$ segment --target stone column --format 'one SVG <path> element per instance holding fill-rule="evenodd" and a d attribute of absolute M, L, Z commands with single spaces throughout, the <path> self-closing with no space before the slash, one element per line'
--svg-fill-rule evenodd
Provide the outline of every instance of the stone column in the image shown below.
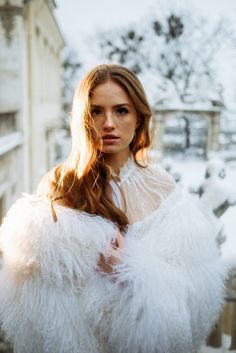
<path fill-rule="evenodd" d="M 207 144 L 207 155 L 212 151 L 217 151 L 219 146 L 219 137 L 220 119 L 220 112 L 210 112 L 209 115 L 208 119 L 209 123 L 208 137 Z"/>
<path fill-rule="evenodd" d="M 236 348 L 236 297 L 235 300 L 233 304 L 232 316 L 231 321 L 231 344 L 229 350 L 235 350 Z"/>
<path fill-rule="evenodd" d="M 210 335 L 207 339 L 207 346 L 213 347 L 216 348 L 220 348 L 222 345 L 222 313 L 221 315 L 217 323 L 216 323 L 214 328 Z"/>
<path fill-rule="evenodd" d="M 157 152 L 158 160 L 162 159 L 164 151 L 164 142 L 165 124 L 165 114 L 162 112 L 157 112 L 155 117 L 156 125 L 156 143 L 154 148 L 155 148 Z"/>
<path fill-rule="evenodd" d="M 220 113 L 218 112 L 214 112 L 216 113 L 212 114 L 212 145 L 211 147 L 213 151 L 217 151 L 219 147 L 219 138 L 220 120 Z"/>

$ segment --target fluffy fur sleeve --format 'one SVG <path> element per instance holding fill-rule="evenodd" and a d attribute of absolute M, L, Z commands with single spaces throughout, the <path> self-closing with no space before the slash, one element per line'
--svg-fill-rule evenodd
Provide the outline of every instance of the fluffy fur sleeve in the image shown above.
<path fill-rule="evenodd" d="M 215 241 L 215 229 L 202 212 L 199 205 L 193 200 L 176 190 L 162 204 L 159 209 L 142 221 L 135 224 L 129 229 L 125 243 L 125 247 L 121 265 L 117 266 L 117 281 L 120 287 L 119 299 L 114 307 L 111 328 L 111 340 L 116 347 L 116 353 L 164 353 L 188 353 L 196 352 L 197 347 L 204 341 L 218 317 L 224 298 L 224 281 L 227 271 L 219 256 Z"/>
<path fill-rule="evenodd" d="M 108 246 L 116 231 L 114 226 L 100 217 L 92 216 L 59 206 L 55 207 L 58 218 L 57 224 L 53 221 L 48 202 L 28 195 L 18 200 L 9 211 L 0 230 L 1 238 L 1 247 L 3 254 L 3 264 L 0 274 L 0 317 L 4 330 L 14 345 L 14 352 L 19 353 L 44 353 L 48 352 L 67 353 L 93 353 L 98 352 L 97 342 L 86 319 L 83 309 L 79 304 L 80 292 L 95 271 L 100 252 L 107 256 Z"/>

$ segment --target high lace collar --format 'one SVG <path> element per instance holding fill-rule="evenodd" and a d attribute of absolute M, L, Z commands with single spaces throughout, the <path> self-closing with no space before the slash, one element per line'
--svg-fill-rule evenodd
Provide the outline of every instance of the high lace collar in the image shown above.
<path fill-rule="evenodd" d="M 119 175 L 113 174 L 113 178 L 110 180 L 112 191 L 112 195 L 115 205 L 126 213 L 130 225 L 142 219 L 159 208 L 162 202 L 175 188 L 175 184 L 172 178 L 161 168 L 154 168 L 150 167 L 146 168 L 140 168 L 135 162 L 135 160 L 131 155 L 120 169 Z"/>
<path fill-rule="evenodd" d="M 130 155 L 130 156 L 120 169 L 119 174 L 112 172 L 112 176 L 116 182 L 123 183 L 126 179 L 130 177 L 130 176 L 133 172 L 136 166 L 135 163 L 133 155 Z"/>

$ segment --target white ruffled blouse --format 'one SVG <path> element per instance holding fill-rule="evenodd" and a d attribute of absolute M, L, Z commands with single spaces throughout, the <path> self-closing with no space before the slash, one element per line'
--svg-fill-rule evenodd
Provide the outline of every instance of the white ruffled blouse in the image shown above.
<path fill-rule="evenodd" d="M 150 214 L 158 208 L 163 200 L 175 189 L 175 181 L 161 166 L 153 167 L 148 166 L 143 168 L 136 164 L 132 156 L 131 156 L 120 170 L 119 176 L 113 174 L 114 178 L 110 183 L 113 193 L 113 199 L 116 206 L 121 209 L 127 214 L 130 225 L 141 220 L 145 217 Z"/>

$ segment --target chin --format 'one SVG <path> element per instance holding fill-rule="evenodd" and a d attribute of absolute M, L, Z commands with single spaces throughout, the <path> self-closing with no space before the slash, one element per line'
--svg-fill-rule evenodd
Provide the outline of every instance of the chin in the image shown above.
<path fill-rule="evenodd" d="M 102 148 L 101 152 L 105 154 L 111 154 L 118 153 L 121 151 L 110 148 Z"/>

